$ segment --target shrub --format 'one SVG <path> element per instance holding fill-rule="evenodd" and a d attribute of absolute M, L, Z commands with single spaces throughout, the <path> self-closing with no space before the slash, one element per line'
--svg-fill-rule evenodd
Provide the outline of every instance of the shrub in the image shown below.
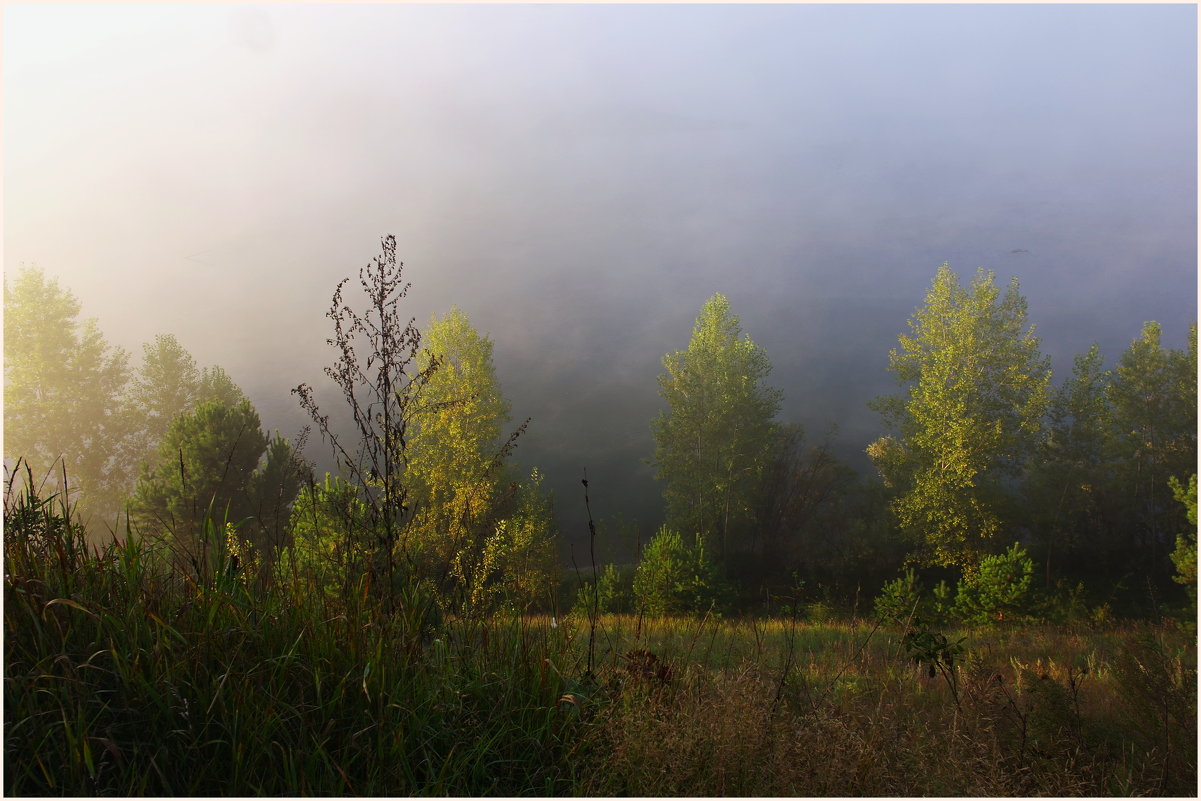
<path fill-rule="evenodd" d="M 1033 563 L 1021 546 L 1015 543 L 1005 553 L 984 558 L 974 573 L 960 580 L 955 605 L 955 613 L 966 622 L 976 624 L 987 624 L 1029 615 L 1033 569 Z"/>
<path fill-rule="evenodd" d="M 727 591 L 707 550 L 702 535 L 697 534 L 691 546 L 687 545 L 679 533 L 664 526 L 653 538 L 644 550 L 633 580 L 633 593 L 639 608 L 652 615 L 691 613 L 701 613 L 722 602 Z"/>
<path fill-rule="evenodd" d="M 924 590 L 921 581 L 916 575 L 913 569 L 909 567 L 903 575 L 885 584 L 875 601 L 874 606 L 877 618 L 884 622 L 904 621 L 917 612 L 921 611 L 921 598 Z"/>
<path fill-rule="evenodd" d="M 554 535 L 549 497 L 541 491 L 541 474 L 535 467 L 528 482 L 517 488 L 516 508 L 511 516 L 498 522 L 493 531 L 484 538 L 480 548 L 470 544 L 453 555 L 450 571 L 463 595 L 462 612 L 485 616 L 500 609 L 522 614 L 538 606 L 546 606 L 555 597 L 557 578 L 555 568 Z M 444 596 L 443 603 L 450 606 L 450 599 Z"/>
<path fill-rule="evenodd" d="M 632 590 L 632 571 L 624 570 L 614 564 L 607 564 L 601 572 L 596 576 L 595 587 L 597 594 L 597 611 L 602 614 L 609 613 L 626 613 L 632 611 L 635 607 Z M 584 576 L 582 582 L 576 589 L 575 600 L 571 612 L 585 620 L 592 612 L 594 584 L 590 576 Z"/>
<path fill-rule="evenodd" d="M 278 579 L 285 582 L 301 577 L 312 583 L 317 591 L 331 598 L 348 596 L 368 569 L 374 549 L 368 510 L 353 486 L 340 478 L 327 473 L 320 484 L 314 483 L 302 488 L 292 510 L 290 524 L 292 542 L 279 557 L 275 568 Z"/>
<path fill-rule="evenodd" d="M 935 625 L 944 626 L 955 616 L 955 600 L 952 588 L 945 580 L 941 580 L 933 589 L 933 602 L 928 614 L 930 622 Z"/>
<path fill-rule="evenodd" d="M 1074 585 L 1062 578 L 1056 580 L 1054 587 L 1038 594 L 1039 598 L 1032 604 L 1037 608 L 1039 617 L 1058 624 L 1068 624 L 1090 620 L 1092 613 L 1087 603 L 1087 593 L 1083 582 L 1078 582 Z"/>
<path fill-rule="evenodd" d="M 1170 478 L 1169 485 L 1176 500 L 1185 506 L 1187 517 L 1192 530 L 1186 534 L 1177 535 L 1175 548 L 1170 557 L 1176 569 L 1176 573 L 1172 578 L 1176 582 L 1190 587 L 1195 602 L 1197 575 L 1197 476 L 1193 473 L 1186 488 L 1174 477 Z"/>

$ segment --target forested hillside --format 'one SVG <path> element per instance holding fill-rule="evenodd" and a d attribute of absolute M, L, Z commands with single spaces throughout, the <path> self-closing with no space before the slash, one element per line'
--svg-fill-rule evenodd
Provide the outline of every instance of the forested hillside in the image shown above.
<path fill-rule="evenodd" d="M 277 796 L 1084 797 L 1197 795 L 1197 6 L 1188 4 L 496 3 L 7 4 L 0 29 L 3 135 L 4 789 L 5 796 Z"/>
<path fill-rule="evenodd" d="M 325 373 L 346 400 L 345 408 L 320 408 L 308 382 L 292 390 L 316 432 L 294 442 L 267 431 L 252 404 L 219 366 L 201 368 L 174 335 L 165 333 L 144 346 L 140 365 L 106 343 L 99 320 L 81 320 L 74 293 L 36 268 L 23 268 L 5 284 L 5 456 L 10 482 L 28 474 L 42 493 L 63 490 L 96 544 L 131 531 L 159 542 L 192 571 L 204 557 L 204 521 L 216 514 L 234 525 L 266 576 L 288 564 L 332 573 L 327 580 L 348 585 L 363 570 L 428 583 L 447 611 L 480 604 L 549 612 L 570 609 L 579 567 L 604 573 L 607 611 L 636 611 L 656 596 L 647 576 L 656 571 L 680 598 L 653 602 L 680 611 L 738 613 L 771 608 L 773 598 L 801 587 L 809 602 L 857 613 L 902 571 L 931 587 L 973 580 L 985 560 L 1016 550 L 1033 565 L 1019 613 L 1045 619 L 1158 615 L 1189 608 L 1195 535 L 1188 520 L 1196 461 L 1196 327 L 1190 327 L 1186 350 L 1164 348 L 1159 324 L 1147 322 L 1125 351 L 1108 359 L 1095 347 L 1077 357 L 1071 375 L 1053 376 L 1016 277 L 1003 287 L 983 268 L 965 282 L 944 263 L 889 355 L 898 393 L 864 401 L 880 412 L 880 438 L 863 445 L 876 471 L 861 475 L 834 457 L 827 441 L 780 417 L 782 392 L 772 387 L 770 355 L 744 330 L 727 297 L 717 293 L 701 308 L 686 349 L 664 355 L 658 382 L 663 408 L 649 424 L 656 448 L 647 456 L 663 493 L 664 516 L 644 539 L 639 529 L 601 521 L 587 554 L 559 545 L 552 503 L 537 469 L 526 475 L 511 460 L 532 420 L 514 417 L 492 359 L 493 341 L 455 307 L 420 329 L 404 315 L 407 283 L 390 236 L 370 268 L 338 285 L 328 316 L 334 362 Z M 316 476 L 313 456 L 330 453 L 337 473 Z"/>
<path fill-rule="evenodd" d="M 1065 380 L 1053 379 L 1015 277 L 1003 290 L 983 268 L 966 284 L 944 263 L 889 357 L 900 391 L 874 400 L 884 435 L 866 446 L 878 474 L 860 476 L 779 416 L 782 393 L 770 386 L 771 363 L 720 293 L 701 308 L 686 349 L 663 356 L 653 463 L 664 494 L 664 521 L 631 564 L 605 563 L 597 548 L 627 534 L 593 522 L 586 471 L 580 487 L 589 516 L 589 554 L 560 554 L 552 502 L 537 469 L 525 475 L 510 460 L 532 420 L 515 422 L 492 359 L 493 342 L 454 306 L 421 331 L 403 311 L 409 288 L 392 236 L 366 268 L 335 286 L 328 314 L 332 358 L 324 376 L 341 391 L 342 407 L 325 409 L 309 382 L 291 390 L 313 423 L 296 442 L 266 432 L 252 403 L 220 367 L 201 367 L 170 333 L 146 345 L 138 369 L 80 314 L 75 295 L 38 269 L 24 268 L 5 284 L 5 789 L 8 794 L 564 795 L 1188 794 L 1196 784 L 1196 326 L 1184 352 L 1161 347 L 1159 326 L 1150 322 L 1109 370 L 1093 347 Z M 306 452 L 328 447 L 338 471 L 317 476 Z"/>

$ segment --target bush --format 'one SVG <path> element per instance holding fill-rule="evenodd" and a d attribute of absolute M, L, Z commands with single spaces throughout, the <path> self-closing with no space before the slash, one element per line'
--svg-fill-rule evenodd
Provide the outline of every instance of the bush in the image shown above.
<path fill-rule="evenodd" d="M 933 590 L 933 602 L 928 612 L 928 618 L 931 624 L 939 626 L 946 626 L 955 615 L 955 600 L 951 586 L 943 579 Z"/>
<path fill-rule="evenodd" d="M 974 624 L 986 624 L 1028 616 L 1030 612 L 1031 589 L 1033 573 L 1033 563 L 1021 546 L 1015 543 L 1005 553 L 985 558 L 980 564 L 976 572 L 960 580 L 955 605 L 955 613 L 966 622 Z"/>
<path fill-rule="evenodd" d="M 913 569 L 909 567 L 903 575 L 885 584 L 875 601 L 874 606 L 876 615 L 882 622 L 905 621 L 915 614 L 921 612 L 921 598 L 924 590 L 921 581 L 916 575 Z"/>
<path fill-rule="evenodd" d="M 1037 609 L 1037 613 L 1040 618 L 1058 624 L 1069 624 L 1091 621 L 1093 613 L 1087 602 L 1087 593 L 1083 582 L 1078 582 L 1074 585 L 1061 578 L 1056 580 L 1054 587 L 1038 593 L 1031 606 Z"/>
<path fill-rule="evenodd" d="M 600 613 L 624 613 L 633 610 L 632 575 L 613 564 L 608 564 L 596 578 L 597 608 Z M 579 610 L 585 618 L 592 609 L 593 587 L 590 581 L 586 581 L 577 589 L 576 600 L 573 609 Z"/>
<path fill-rule="evenodd" d="M 1185 507 L 1186 513 L 1191 529 L 1188 533 L 1177 535 L 1174 551 L 1169 555 L 1176 570 L 1173 580 L 1189 587 L 1195 606 L 1197 578 L 1197 475 L 1193 473 L 1186 488 L 1174 477 L 1170 477 L 1169 484 L 1174 498 Z"/>
<path fill-rule="evenodd" d="M 687 545 L 678 532 L 662 527 L 643 551 L 633 582 L 633 594 L 640 609 L 651 615 L 701 613 L 721 604 L 728 591 L 707 551 L 702 535 L 697 534 L 692 545 Z"/>
<path fill-rule="evenodd" d="M 371 559 L 376 550 L 367 508 L 352 485 L 338 477 L 327 473 L 321 483 L 310 484 L 301 490 L 292 509 L 290 524 L 292 543 L 281 554 L 275 565 L 277 579 L 285 583 L 302 577 L 311 583 L 315 590 L 331 599 L 348 597 L 369 569 Z"/>

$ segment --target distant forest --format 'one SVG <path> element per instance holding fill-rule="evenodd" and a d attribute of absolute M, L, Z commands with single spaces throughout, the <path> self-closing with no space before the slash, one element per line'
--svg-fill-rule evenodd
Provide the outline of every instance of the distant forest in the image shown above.
<path fill-rule="evenodd" d="M 4 292 L 4 453 L 9 495 L 29 481 L 44 494 L 65 492 L 93 542 L 134 537 L 157 544 L 163 562 L 199 574 L 216 547 L 264 584 L 302 575 L 330 596 L 350 593 L 367 575 L 375 587 L 421 587 L 445 610 L 564 612 L 582 602 L 603 611 L 683 614 L 763 612 L 789 605 L 859 615 L 876 607 L 972 621 L 1015 617 L 1058 621 L 1193 613 L 1196 588 L 1197 346 L 1194 323 L 1185 350 L 1164 348 L 1158 323 L 1147 322 L 1121 354 L 1103 355 L 1096 345 L 1076 357 L 1070 375 L 1052 376 L 1016 278 L 1003 285 L 983 268 L 965 279 L 943 264 L 888 352 L 898 390 L 871 402 L 880 417 L 880 438 L 863 444 L 876 472 L 863 476 L 836 458 L 829 445 L 778 419 L 783 394 L 770 385 L 771 364 L 721 293 L 699 309 L 687 348 L 663 357 L 651 460 L 664 500 L 663 524 L 647 542 L 623 526 L 591 523 L 591 552 L 564 552 L 540 470 L 520 471 L 511 458 L 531 420 L 514 419 L 492 362 L 493 341 L 455 307 L 418 329 L 405 311 L 407 285 L 392 236 L 368 267 L 335 286 L 327 319 L 331 361 L 324 373 L 341 390 L 342 405 L 324 409 L 308 382 L 291 390 L 313 424 L 297 442 L 268 432 L 248 397 L 219 366 L 201 366 L 169 332 L 144 345 L 139 363 L 110 343 L 70 290 L 33 266 L 6 276 Z M 324 447 L 337 470 L 319 476 L 305 453 Z M 639 558 L 619 560 L 617 543 Z"/>

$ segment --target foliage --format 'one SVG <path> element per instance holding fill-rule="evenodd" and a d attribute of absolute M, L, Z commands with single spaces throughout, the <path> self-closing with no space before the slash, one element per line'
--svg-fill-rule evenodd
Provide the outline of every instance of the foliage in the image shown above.
<path fill-rule="evenodd" d="M 502 394 L 492 359 L 493 344 L 488 337 L 480 335 L 463 312 L 454 306 L 445 317 L 431 319 L 417 363 L 419 373 L 429 376 L 412 408 L 407 445 L 406 479 L 415 514 L 404 540 L 421 574 L 433 579 L 447 599 L 457 594 L 482 603 L 497 593 L 495 574 L 501 563 L 531 550 L 550 522 L 534 514 L 537 475 L 520 500 L 507 458 L 525 424 L 505 440 L 501 429 L 509 418 L 509 405 Z M 527 507 L 508 520 L 503 519 L 516 503 Z"/>
<path fill-rule="evenodd" d="M 1172 579 L 1178 583 L 1190 586 L 1195 597 L 1197 578 L 1197 474 L 1193 473 L 1186 488 L 1174 476 L 1169 478 L 1169 485 L 1175 499 L 1185 507 L 1190 530 L 1186 533 L 1177 535 L 1175 548 L 1169 556 L 1177 571 Z"/>
<path fill-rule="evenodd" d="M 1074 585 L 1063 578 L 1058 578 L 1053 586 L 1036 593 L 1030 607 L 1035 618 L 1066 625 L 1095 621 L 1095 611 L 1089 607 L 1087 601 L 1088 595 L 1083 581 L 1077 581 Z"/>
<path fill-rule="evenodd" d="M 43 475 L 50 486 L 58 486 L 63 473 L 71 475 L 70 492 L 80 500 L 84 522 L 93 512 L 105 521 L 115 520 L 121 498 L 134 477 L 129 462 L 122 457 L 120 446 L 127 422 L 120 413 L 122 393 L 128 376 L 128 355 L 124 350 L 109 346 L 94 319 L 79 320 L 81 305 L 72 293 L 38 268 L 25 266 L 4 283 L 4 454 L 9 459 L 23 458 L 41 483 Z"/>
<path fill-rule="evenodd" d="M 815 581 L 836 581 L 854 575 L 857 581 L 874 568 L 887 548 L 888 532 L 879 532 L 878 524 L 887 520 L 874 507 L 870 489 L 861 482 L 856 472 L 833 455 L 832 434 L 820 443 L 808 444 L 800 425 L 779 426 L 764 473 L 756 516 L 758 523 L 751 537 L 756 553 L 744 555 L 747 563 L 729 567 L 730 575 L 749 587 L 781 587 L 794 570 Z M 885 556 L 888 569 L 893 561 Z"/>
<path fill-rule="evenodd" d="M 582 680 L 585 640 L 569 622 L 534 618 L 448 619 L 432 627 L 408 611 L 422 606 L 411 597 L 391 616 L 369 603 L 334 604 L 302 582 L 249 583 L 236 571 L 216 569 L 202 582 L 183 580 L 152 558 L 153 543 L 133 536 L 90 550 L 60 499 L 10 491 L 4 503 L 5 562 L 4 791 L 7 796 L 313 796 L 500 795 L 753 797 L 856 796 L 1188 796 L 1196 785 L 1196 638 L 1172 627 L 1135 625 L 1091 631 L 1030 626 L 995 632 L 986 645 L 952 657 L 958 707 L 946 683 L 895 669 L 898 648 L 939 656 L 944 644 L 876 635 L 876 628 L 842 623 L 818 626 L 758 618 L 688 620 L 605 616 L 596 679 Z M 228 545 L 228 521 L 212 520 L 207 530 Z"/>
<path fill-rule="evenodd" d="M 310 584 L 319 594 L 346 601 L 366 572 L 374 546 L 366 508 L 354 486 L 327 472 L 320 484 L 311 481 L 301 488 L 292 508 L 288 527 L 291 533 L 291 542 L 280 555 L 276 567 L 280 580 Z"/>
<path fill-rule="evenodd" d="M 932 590 L 933 599 L 927 615 L 932 625 L 945 625 L 956 615 L 954 594 L 950 584 L 944 578 Z"/>
<path fill-rule="evenodd" d="M 304 479 L 307 468 L 299 461 L 286 441 L 278 437 L 270 440 L 260 429 L 259 416 L 247 399 L 230 408 L 216 399 L 200 403 L 192 414 L 178 416 L 171 424 L 158 449 L 155 467 L 147 466 L 140 477 L 129 509 L 134 526 L 140 531 L 168 537 L 184 564 L 201 562 L 205 547 L 204 522 L 214 508 L 234 521 L 248 521 L 242 525 L 258 548 L 268 553 L 283 544 L 282 534 L 294 499 Z"/>
<path fill-rule="evenodd" d="M 1015 543 L 1002 554 L 987 557 L 982 560 L 978 568 L 959 581 L 955 610 L 959 617 L 972 624 L 990 624 L 1006 620 L 1012 621 L 1028 614 L 1033 570 L 1033 562 L 1019 544 Z"/>
<path fill-rule="evenodd" d="M 878 619 L 884 622 L 906 621 L 921 610 L 924 592 L 921 580 L 917 577 L 913 568 L 907 568 L 901 576 L 885 584 L 874 603 L 875 612 Z"/>
<path fill-rule="evenodd" d="M 892 507 L 902 528 L 919 548 L 919 559 L 932 564 L 967 567 L 977 562 L 986 551 L 985 544 L 1004 530 L 1011 483 L 1029 457 L 1037 441 L 1046 404 L 1050 372 L 1032 327 L 1026 325 L 1026 303 L 1014 278 L 1003 293 L 995 284 L 993 274 L 980 269 L 970 287 L 965 288 L 946 263 L 938 271 L 924 304 L 909 321 L 910 334 L 899 336 L 900 348 L 890 351 L 890 368 L 907 392 L 879 399 L 873 404 L 896 434 L 874 442 L 867 451 L 884 479 L 897 493 Z"/>
<path fill-rule="evenodd" d="M 714 544 L 723 563 L 738 544 L 735 535 L 747 536 L 754 527 L 754 509 L 775 428 L 773 419 L 780 406 L 781 392 L 761 385 L 771 368 L 765 351 L 744 333 L 725 296 L 716 294 L 700 309 L 687 350 L 666 354 L 662 361 L 665 372 L 659 376 L 660 394 L 668 405 L 652 422 L 656 446 L 653 462 L 657 478 L 663 482 L 669 528 L 700 532 Z"/>
<path fill-rule="evenodd" d="M 1173 528 L 1184 523 L 1183 508 L 1168 503 L 1167 482 L 1170 476 L 1187 475 L 1196 470 L 1197 451 L 1196 360 L 1196 326 L 1191 327 L 1187 351 L 1170 350 L 1161 346 L 1161 326 L 1149 321 L 1121 356 L 1108 391 L 1114 419 L 1110 450 L 1114 471 L 1126 502 L 1116 511 L 1123 528 L 1134 534 L 1127 548 L 1126 559 L 1142 566 L 1148 575 L 1161 574 L 1163 561 L 1174 542 Z"/>
<path fill-rule="evenodd" d="M 940 674 L 948 684 L 956 704 L 959 705 L 958 686 L 958 674 L 955 669 L 955 661 L 962 657 L 966 650 L 963 644 L 965 637 L 952 642 L 945 634 L 932 630 L 927 623 L 918 618 L 913 618 L 909 627 L 902 640 L 902 644 L 910 660 L 926 667 L 930 679 Z"/>
<path fill-rule="evenodd" d="M 127 436 L 124 445 L 133 463 L 153 462 L 157 454 L 157 445 L 166 435 L 173 420 L 181 414 L 190 413 L 200 401 L 217 400 L 230 408 L 237 405 L 247 397 L 220 367 L 199 368 L 194 358 L 171 333 L 156 335 L 154 342 L 143 344 L 143 361 L 127 385 L 122 412 L 128 417 Z"/>
<path fill-rule="evenodd" d="M 1117 546 L 1104 522 L 1110 517 L 1102 512 L 1108 498 L 1106 488 L 1111 470 L 1107 460 L 1107 449 L 1113 422 L 1113 414 L 1108 389 L 1113 374 L 1104 368 L 1100 348 L 1094 343 L 1087 352 L 1076 356 L 1071 374 L 1050 396 L 1047 432 L 1030 467 L 1024 484 L 1026 523 L 1036 537 L 1035 547 L 1041 561 L 1048 569 L 1086 562 L 1106 562 Z"/>
<path fill-rule="evenodd" d="M 355 602 L 330 608 L 326 597 L 300 582 L 250 583 L 232 557 L 247 553 L 225 521 L 206 521 L 224 560 L 203 581 L 183 580 L 148 556 L 149 543 L 133 536 L 91 552 L 59 499 L 9 494 L 5 500 L 5 651 L 4 698 L 5 794 L 20 796 L 286 796 L 525 795 L 534 792 L 571 795 L 586 725 L 556 710 L 572 666 L 567 633 L 501 622 L 491 638 L 485 624 L 453 621 L 432 632 L 407 614 L 376 616 L 377 607 Z"/>
<path fill-rule="evenodd" d="M 126 411 L 139 421 L 139 438 L 145 443 L 137 450 L 139 454 L 152 451 L 165 435 L 171 423 L 179 414 L 192 408 L 197 401 L 201 374 L 194 358 L 172 334 L 159 334 L 153 343 L 143 344 L 143 362 L 131 380 L 127 391 Z"/>
<path fill-rule="evenodd" d="M 536 605 L 554 598 L 556 590 L 556 552 L 550 500 L 542 490 L 540 473 L 535 467 L 527 483 L 519 488 L 515 509 L 512 515 L 497 522 L 495 530 L 484 539 L 481 550 L 462 549 L 455 554 L 451 570 L 465 594 L 463 610 L 475 615 L 487 615 L 502 609 L 518 613 L 526 612 Z"/>
<path fill-rule="evenodd" d="M 1024 481 L 1026 511 L 1020 523 L 1032 532 L 1032 552 L 1045 569 L 1048 589 L 1060 578 L 1076 583 L 1085 579 L 1091 587 L 1116 588 L 1093 600 L 1117 601 L 1129 609 L 1162 591 L 1167 598 L 1173 595 L 1163 568 L 1176 531 L 1186 523 L 1184 507 L 1170 502 L 1167 481 L 1173 475 L 1187 476 L 1196 469 L 1196 382 L 1195 327 L 1190 328 L 1186 350 L 1173 350 L 1162 347 L 1160 326 L 1147 322 L 1113 369 L 1106 370 L 1097 345 L 1077 357 L 1072 374 L 1052 396 L 1047 435 Z"/>
<path fill-rule="evenodd" d="M 633 592 L 633 572 L 624 571 L 615 564 L 608 563 L 596 578 L 595 589 L 597 596 L 597 607 L 600 613 L 627 613 L 633 611 L 635 607 Z M 594 588 L 591 582 L 586 582 L 578 587 L 573 609 L 582 618 L 586 618 L 592 606 Z"/>
<path fill-rule="evenodd" d="M 634 578 L 632 590 L 639 608 L 649 615 L 679 614 L 686 613 L 698 614 L 720 605 L 727 590 L 709 553 L 705 538 L 698 533 L 690 546 L 677 532 L 665 526 L 660 529 L 643 550 Z"/>

